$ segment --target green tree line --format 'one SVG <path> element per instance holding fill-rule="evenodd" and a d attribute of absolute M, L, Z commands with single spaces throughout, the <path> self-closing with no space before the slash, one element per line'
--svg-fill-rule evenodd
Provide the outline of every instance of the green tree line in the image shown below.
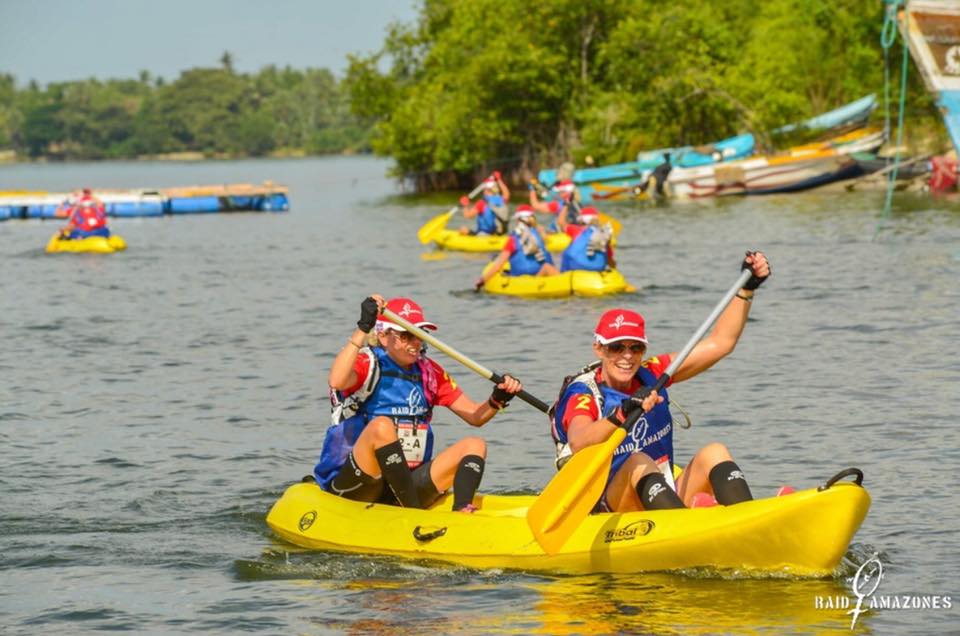
<path fill-rule="evenodd" d="M 580 165 L 588 154 L 598 165 L 631 160 L 641 150 L 709 142 L 743 132 L 754 132 L 762 143 L 772 141 L 764 132 L 823 112 L 871 93 L 883 95 L 884 59 L 880 38 L 884 7 L 880 0 L 678 0 L 556 0 L 538 3 L 516 0 L 423 0 L 416 23 L 392 25 L 379 53 L 350 57 L 346 80 L 355 114 L 374 123 L 372 146 L 377 153 L 394 157 L 398 174 L 415 175 L 420 188 L 464 186 L 493 167 L 515 166 L 519 173 L 572 158 Z M 911 78 L 908 106 L 925 117 L 935 114 L 915 70 Z M 890 53 L 891 82 L 896 96 L 901 48 L 899 42 Z"/>
<path fill-rule="evenodd" d="M 262 156 L 270 153 L 323 154 L 368 149 L 369 125 L 351 113 L 347 91 L 328 69 L 299 70 L 269 66 L 252 75 L 235 72 L 229 52 L 224 54 L 220 67 L 188 69 L 171 83 L 142 72 L 137 79 L 88 80 L 52 83 L 42 88 L 35 82 L 18 89 L 14 76 L 0 73 L 0 149 L 13 149 L 19 157 L 77 159 L 127 158 L 181 152 L 198 152 L 208 156 Z"/>

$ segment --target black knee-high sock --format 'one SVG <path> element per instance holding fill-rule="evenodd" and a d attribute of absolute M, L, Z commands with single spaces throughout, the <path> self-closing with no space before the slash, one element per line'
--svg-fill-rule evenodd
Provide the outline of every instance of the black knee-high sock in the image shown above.
<path fill-rule="evenodd" d="M 476 455 L 467 455 L 461 459 L 454 477 L 453 487 L 454 495 L 453 510 L 456 511 L 471 503 L 481 481 L 485 465 L 484 459 Z"/>
<path fill-rule="evenodd" d="M 723 505 L 730 505 L 753 499 L 752 495 L 743 473 L 735 462 L 728 460 L 720 463 L 713 467 L 709 474 L 709 480 L 714 492 L 717 502 Z"/>
<path fill-rule="evenodd" d="M 407 464 L 403 451 L 401 442 L 398 440 L 379 448 L 375 449 L 375 456 L 380 467 L 384 480 L 391 489 L 399 503 L 404 507 L 421 508 L 420 501 L 413 482 L 412 474 Z"/>
<path fill-rule="evenodd" d="M 662 473 L 656 472 L 643 476 L 637 484 L 636 491 L 645 510 L 686 508 L 678 495 L 668 484 Z"/>

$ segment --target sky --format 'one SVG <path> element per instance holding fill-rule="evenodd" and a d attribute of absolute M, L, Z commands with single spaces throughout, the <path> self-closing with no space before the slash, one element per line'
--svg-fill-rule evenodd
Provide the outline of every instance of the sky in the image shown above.
<path fill-rule="evenodd" d="M 390 22 L 414 23 L 420 5 L 417 0 L 0 0 L 0 73 L 12 74 L 20 87 L 33 79 L 42 85 L 52 82 L 86 79 L 137 78 L 142 69 L 171 81 L 183 70 L 199 66 L 217 66 L 224 51 L 230 52 L 238 72 L 256 72 L 266 65 L 327 68 L 342 78 L 348 53 L 369 53 L 380 49 Z"/>

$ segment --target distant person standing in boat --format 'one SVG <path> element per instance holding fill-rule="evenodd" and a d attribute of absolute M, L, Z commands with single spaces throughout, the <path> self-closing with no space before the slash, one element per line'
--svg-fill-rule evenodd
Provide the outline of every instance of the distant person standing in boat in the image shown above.
<path fill-rule="evenodd" d="M 575 170 L 574 164 L 565 161 L 557 171 L 557 182 L 547 190 L 536 181 L 531 181 L 529 188 L 530 206 L 537 212 L 555 215 L 555 218 L 548 227 L 548 232 L 555 232 L 564 231 L 568 224 L 577 224 L 580 199 L 580 194 L 573 181 Z M 545 199 L 541 201 L 539 192 L 543 192 Z"/>
<path fill-rule="evenodd" d="M 715 501 L 728 506 L 753 498 L 743 473 L 725 446 L 715 442 L 699 449 L 675 482 L 674 475 L 673 423 L 667 392 L 633 395 L 644 387 L 652 387 L 678 354 L 670 353 L 644 358 L 648 344 L 643 315 L 627 309 L 611 309 L 601 315 L 594 332 L 593 353 L 598 359 L 565 379 L 558 399 L 551 409 L 551 430 L 557 449 L 558 468 L 579 449 L 603 442 L 625 421 L 629 426 L 627 435 L 615 452 L 605 491 L 594 510 L 621 512 L 712 505 Z M 752 276 L 720 316 L 711 334 L 698 343 L 666 384 L 688 380 L 705 371 L 733 351 L 746 324 L 751 304 L 757 289 L 770 275 L 769 262 L 761 252 L 747 252 L 741 268 L 752 270 Z"/>
<path fill-rule="evenodd" d="M 509 218 L 508 203 L 510 199 L 510 192 L 499 171 L 495 171 L 483 183 L 483 193 L 481 199 L 472 204 L 469 198 L 465 196 L 461 198 L 460 202 L 463 207 L 463 215 L 467 220 L 477 218 L 477 223 L 474 231 L 464 226 L 460 230 L 460 234 L 483 235 L 506 235 Z"/>
<path fill-rule="evenodd" d="M 409 298 L 394 298 L 387 302 L 377 294 L 364 299 L 356 328 L 333 362 L 328 378 L 334 412 L 313 477 L 324 490 L 355 501 L 388 503 L 415 508 L 428 508 L 452 485 L 454 492 L 453 510 L 473 512 L 472 502 L 484 472 L 486 444 L 480 437 L 466 437 L 433 456 L 434 435 L 431 424 L 434 406 L 445 406 L 473 427 L 483 426 L 522 389 L 520 382 L 507 374 L 485 402 L 474 403 L 438 363 L 425 356 L 423 342 L 399 325 L 380 315 L 384 306 L 421 329 L 435 330 L 437 325 L 424 319 L 421 307 Z M 368 345 L 370 331 L 375 330 L 375 345 Z"/>
<path fill-rule="evenodd" d="M 67 225 L 61 229 L 61 239 L 69 240 L 100 236 L 106 238 L 110 238 L 110 232 L 108 228 L 104 204 L 100 199 L 94 196 L 89 188 L 84 188 L 78 196 L 72 197 L 58 208 L 57 215 L 68 216 Z"/>
<path fill-rule="evenodd" d="M 509 262 L 511 276 L 527 275 L 542 276 L 558 274 L 559 272 L 553 263 L 552 257 L 547 250 L 545 242 L 538 228 L 535 213 L 530 205 L 520 204 L 514 215 L 517 222 L 504 247 L 493 262 L 492 266 L 481 275 L 474 284 L 475 290 L 480 290 L 488 279 L 492 277 Z"/>
<path fill-rule="evenodd" d="M 564 231 L 571 237 L 572 242 L 564 251 L 561 257 L 561 272 L 576 270 L 601 271 L 615 267 L 615 263 L 612 244 L 613 230 L 609 223 L 601 224 L 598 211 L 592 205 L 580 209 L 580 225 L 568 224 Z"/>
<path fill-rule="evenodd" d="M 645 194 L 652 185 L 654 193 L 658 198 L 663 198 L 666 193 L 664 188 L 672 168 L 670 153 L 664 153 L 663 158 L 663 162 L 655 167 L 651 174 L 644 183 L 635 189 L 634 194 L 638 196 Z"/>

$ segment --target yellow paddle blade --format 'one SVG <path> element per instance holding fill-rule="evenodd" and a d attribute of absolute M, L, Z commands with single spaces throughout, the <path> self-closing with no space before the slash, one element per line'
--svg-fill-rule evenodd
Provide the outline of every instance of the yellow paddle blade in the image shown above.
<path fill-rule="evenodd" d="M 433 218 L 428 221 L 418 230 L 417 235 L 419 241 L 425 245 L 431 242 L 437 232 L 445 228 L 447 223 L 458 208 L 455 207 L 450 210 Z"/>
<path fill-rule="evenodd" d="M 426 261 L 433 261 L 442 260 L 447 258 L 447 253 L 442 251 L 433 251 L 429 252 L 421 253 L 421 260 Z"/>
<path fill-rule="evenodd" d="M 622 229 L 622 224 L 617 220 L 604 213 L 599 213 L 599 219 L 601 223 L 609 223 L 611 226 L 615 235 L 618 235 Z"/>
<path fill-rule="evenodd" d="M 613 454 L 626 434 L 622 428 L 618 428 L 605 442 L 587 447 L 574 454 L 540 494 L 527 512 L 527 522 L 537 541 L 547 554 L 556 554 L 588 515 L 601 496 L 606 485 Z"/>

